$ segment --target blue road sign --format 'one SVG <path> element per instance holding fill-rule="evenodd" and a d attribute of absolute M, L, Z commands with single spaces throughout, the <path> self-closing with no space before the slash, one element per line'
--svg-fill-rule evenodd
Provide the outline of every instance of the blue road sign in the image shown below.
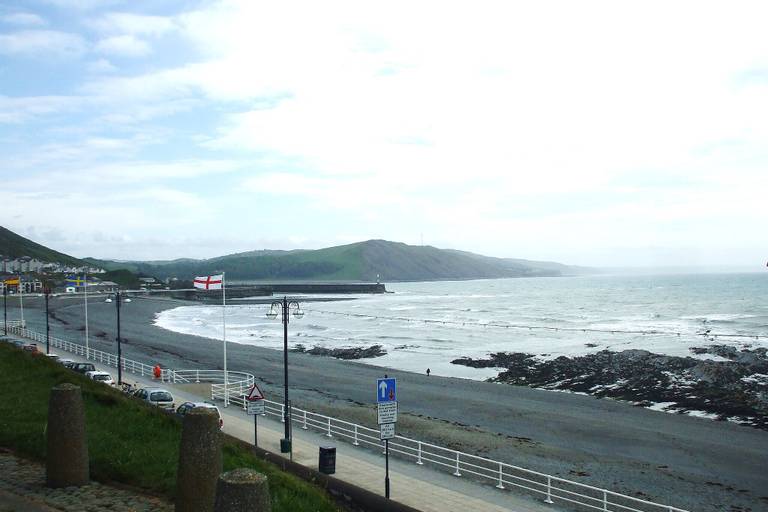
<path fill-rule="evenodd" d="M 382 379 L 377 379 L 377 403 L 390 402 L 397 402 L 396 391 L 396 378 L 384 378 Z"/>

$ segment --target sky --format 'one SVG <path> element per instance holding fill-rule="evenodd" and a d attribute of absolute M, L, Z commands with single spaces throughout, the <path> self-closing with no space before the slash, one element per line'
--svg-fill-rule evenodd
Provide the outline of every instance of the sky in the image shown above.
<path fill-rule="evenodd" d="M 73 256 L 124 259 L 203 258 L 256 249 L 320 248 L 376 238 L 467 250 L 492 256 L 540 259 L 592 266 L 699 265 L 764 266 L 768 255 L 768 47 L 766 2 L 616 2 L 572 1 L 340 2 L 30 0 L 0 1 L 0 225 Z"/>

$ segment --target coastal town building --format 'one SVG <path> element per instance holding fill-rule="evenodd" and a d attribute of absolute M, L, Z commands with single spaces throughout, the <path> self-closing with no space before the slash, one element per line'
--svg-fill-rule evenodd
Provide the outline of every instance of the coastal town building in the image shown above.
<path fill-rule="evenodd" d="M 19 275 L 5 275 L 0 278 L 0 293 L 6 293 L 5 287 L 7 286 L 7 294 L 14 294 L 19 293 L 19 289 L 21 286 L 21 291 L 26 294 L 37 293 L 42 293 L 43 289 L 43 283 L 38 279 L 22 279 L 20 285 L 12 284 L 7 285 L 5 284 L 7 280 L 15 280 Z"/>
<path fill-rule="evenodd" d="M 112 293 L 118 290 L 119 285 L 115 282 L 109 281 L 94 280 L 87 283 L 87 293 Z M 68 285 L 64 288 L 66 293 L 81 293 L 85 292 L 85 282 L 81 285 Z"/>
<path fill-rule="evenodd" d="M 91 275 L 96 274 L 102 274 L 106 272 L 104 269 L 95 267 L 66 265 L 59 262 L 45 262 L 29 256 L 23 256 L 16 258 L 12 258 L 0 255 L 0 273 L 16 274 L 31 273 L 86 273 Z"/>
<path fill-rule="evenodd" d="M 0 271 L 4 273 L 10 273 L 17 272 L 21 273 L 36 272 L 41 272 L 46 264 L 47 263 L 27 256 L 13 259 L 3 258 L 2 259 Z"/>

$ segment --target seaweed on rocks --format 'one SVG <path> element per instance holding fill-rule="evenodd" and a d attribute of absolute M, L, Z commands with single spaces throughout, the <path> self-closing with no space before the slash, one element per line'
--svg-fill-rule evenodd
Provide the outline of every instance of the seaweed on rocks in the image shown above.
<path fill-rule="evenodd" d="M 534 355 L 522 353 L 493 353 L 486 359 L 458 358 L 451 363 L 478 368 L 497 368 L 504 369 L 490 381 L 555 390 L 564 390 L 628 401 L 645 407 L 668 402 L 664 410 L 683 413 L 687 412 L 704 413 L 718 419 L 748 424 L 768 430 L 768 356 L 765 348 L 743 349 L 725 345 L 692 348 L 691 352 L 698 355 L 707 354 L 727 359 L 726 361 L 662 355 L 643 350 L 627 350 L 616 352 L 605 350 L 592 354 L 570 358 L 562 356 L 549 360 L 543 360 Z"/>
<path fill-rule="evenodd" d="M 315 355 L 333 357 L 339 359 L 349 360 L 379 357 L 387 354 L 381 345 L 373 345 L 369 347 L 335 348 L 331 349 L 317 346 L 309 349 L 300 344 L 290 351 Z"/>

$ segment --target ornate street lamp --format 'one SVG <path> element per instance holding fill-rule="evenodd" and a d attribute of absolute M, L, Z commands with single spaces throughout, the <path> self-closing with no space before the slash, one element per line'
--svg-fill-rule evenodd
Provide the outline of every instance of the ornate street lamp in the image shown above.
<path fill-rule="evenodd" d="M 266 316 L 271 319 L 275 319 L 280 309 L 282 313 L 282 320 L 284 328 L 284 421 L 285 437 L 281 441 L 281 452 L 284 453 L 292 452 L 291 423 L 289 404 L 288 377 L 288 326 L 291 310 L 293 310 L 294 317 L 298 319 L 302 318 L 304 314 L 298 302 L 294 300 L 289 300 L 285 296 L 282 301 L 276 301 L 272 302 L 270 309 Z"/>
<path fill-rule="evenodd" d="M 50 317 L 49 310 L 49 300 L 51 293 L 49 286 L 44 289 L 45 302 L 46 318 L 46 354 L 50 354 L 50 325 L 49 321 Z"/>
<path fill-rule="evenodd" d="M 131 299 L 128 297 L 123 298 L 119 289 L 115 293 L 114 301 L 116 306 L 117 336 L 116 337 L 118 353 L 117 354 L 118 386 L 122 384 L 122 354 L 121 347 L 120 324 L 120 311 L 122 302 L 130 303 Z M 113 298 L 107 298 L 104 302 L 112 302 Z"/>

